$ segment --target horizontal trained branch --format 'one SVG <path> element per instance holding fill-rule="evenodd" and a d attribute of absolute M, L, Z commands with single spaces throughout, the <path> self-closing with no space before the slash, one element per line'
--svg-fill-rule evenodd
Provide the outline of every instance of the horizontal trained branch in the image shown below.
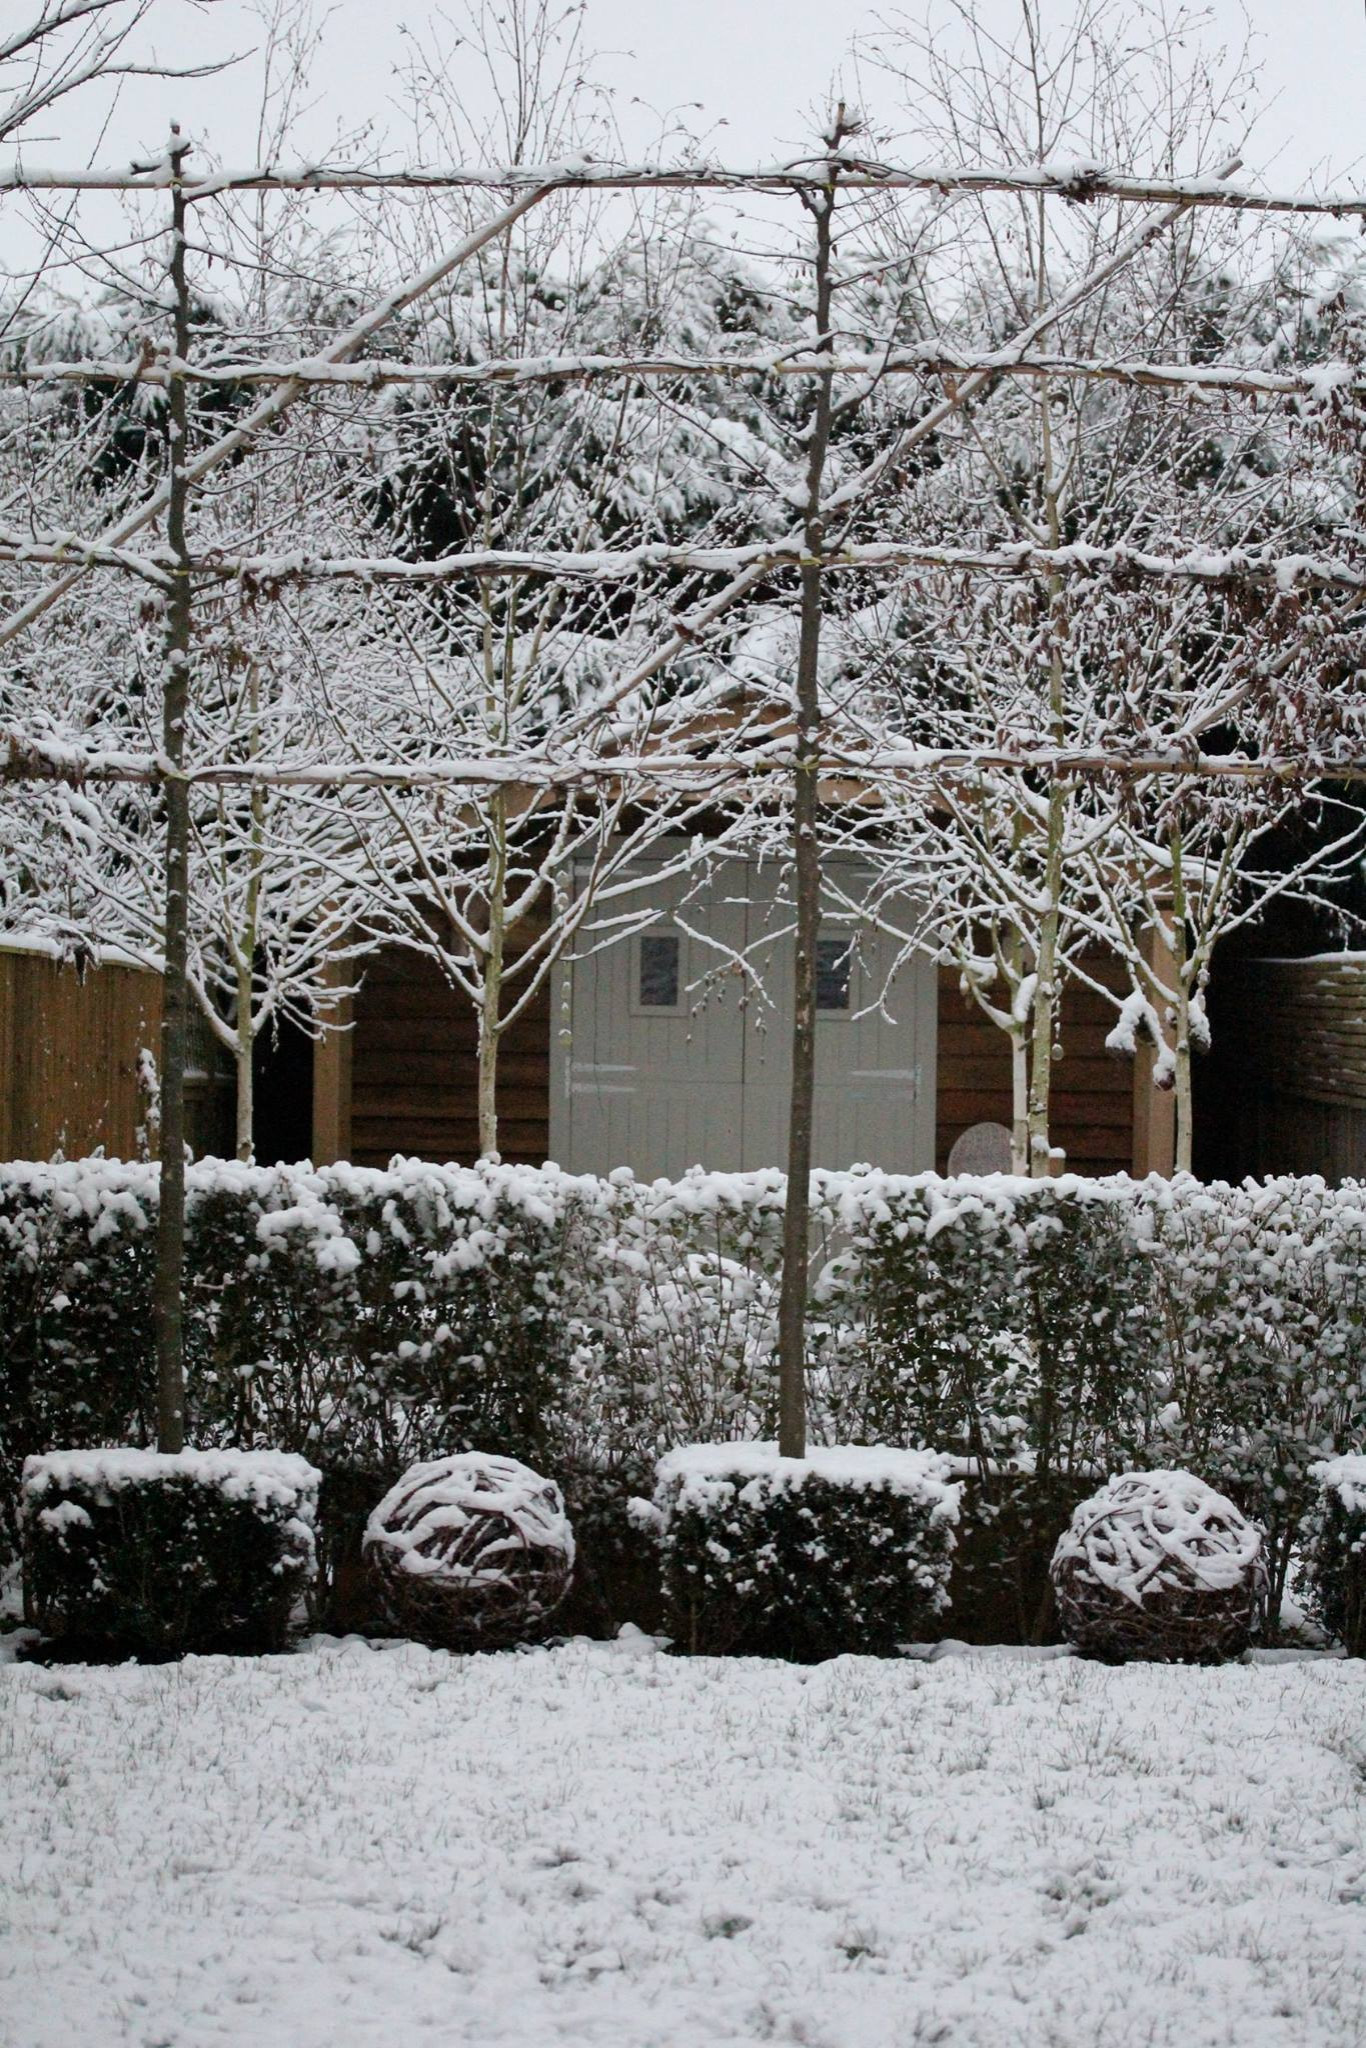
<path fill-rule="evenodd" d="M 841 189 L 848 192 L 923 191 L 939 194 L 1035 193 L 1081 203 L 1105 200 L 1258 213 L 1366 218 L 1366 196 L 1356 193 L 1262 192 L 1226 183 L 1227 173 L 1176 177 L 1127 175 L 1088 161 L 970 167 L 941 164 L 900 166 L 842 151 L 807 155 L 767 166 L 737 168 L 703 162 L 674 166 L 612 163 L 585 157 L 538 165 L 413 166 L 393 171 L 317 163 L 292 166 L 258 165 L 209 173 L 181 181 L 184 197 L 191 202 L 240 191 L 422 191 L 454 189 L 518 192 L 534 189 L 614 191 L 695 190 L 803 193 L 829 185 L 833 162 Z M 0 191 L 165 191 L 176 182 L 167 157 L 143 165 L 103 168 L 44 169 L 19 162 L 0 170 Z"/>
<path fill-rule="evenodd" d="M 802 376 L 828 373 L 872 380 L 887 376 L 1014 375 L 1070 381 L 1100 381 L 1172 391 L 1203 400 L 1227 395 L 1322 400 L 1337 392 L 1366 393 L 1366 373 L 1359 364 L 1331 360 L 1303 370 L 1266 370 L 1244 365 L 1095 359 L 1045 354 L 1022 357 L 1009 349 L 976 352 L 928 344 L 884 354 L 870 352 L 823 357 L 803 349 L 754 355 L 568 355 L 498 359 L 475 363 L 421 363 L 381 359 L 339 364 L 318 356 L 283 360 L 195 362 L 152 353 L 136 358 L 27 363 L 0 369 L 0 384 L 25 385 L 111 383 L 166 387 L 176 379 L 203 386 L 247 386 L 280 382 L 370 390 L 391 386 L 480 387 L 619 378 L 666 379 L 711 376 Z"/>
<path fill-rule="evenodd" d="M 0 729 L 0 783 L 137 783 L 157 785 L 177 777 L 191 784 L 333 790 L 350 788 L 503 787 L 547 791 L 629 783 L 666 788 L 719 789 L 749 783 L 767 774 L 790 778 L 796 754 L 793 742 L 768 736 L 762 746 L 727 753 L 682 750 L 631 755 L 600 752 L 561 756 L 529 753 L 516 756 L 355 762 L 283 761 L 209 762 L 174 771 L 162 756 L 90 749 L 68 741 Z M 1014 747 L 894 747 L 872 750 L 824 746 L 817 755 L 821 777 L 864 784 L 871 791 L 879 784 L 931 777 L 961 783 L 986 774 L 1025 773 L 1053 779 L 1152 778 L 1293 783 L 1366 781 L 1366 754 L 1317 750 L 1259 757 L 1191 753 L 1176 744 L 1164 748 L 1068 747 L 1038 743 Z"/>
<path fill-rule="evenodd" d="M 227 555 L 205 550 L 194 563 L 195 579 L 269 587 L 313 581 L 436 585 L 504 577 L 538 577 L 588 583 L 630 581 L 649 571 L 712 574 L 798 570 L 818 562 L 824 571 L 887 571 L 905 568 L 944 573 L 1051 577 L 1056 575 L 1201 584 L 1218 588 L 1267 587 L 1284 593 L 1309 589 L 1366 590 L 1366 567 L 1329 557 L 1246 549 L 1203 549 L 1180 555 L 1079 542 L 1053 549 L 1022 542 L 983 549 L 940 547 L 897 541 L 850 544 L 810 556 L 798 538 L 726 548 L 650 542 L 628 550 L 473 550 L 428 560 L 383 556 L 326 556 L 299 550 L 270 555 Z M 168 552 L 133 554 L 72 535 L 29 537 L 0 534 L 0 562 L 121 569 L 153 582 L 169 580 L 176 567 Z M 0 619 L 0 641 L 6 637 L 10 621 Z"/>

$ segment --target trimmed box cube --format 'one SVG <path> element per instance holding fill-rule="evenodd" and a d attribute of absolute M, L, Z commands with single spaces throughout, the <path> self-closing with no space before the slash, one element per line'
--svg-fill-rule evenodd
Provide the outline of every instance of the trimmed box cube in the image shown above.
<path fill-rule="evenodd" d="M 42 1634 L 89 1655 L 173 1656 L 189 1652 L 279 1650 L 285 1646 L 294 1602 L 314 1574 L 314 1524 L 320 1475 L 304 1458 L 281 1453 L 220 1450 L 163 1454 L 144 1450 L 100 1449 L 51 1453 L 29 1458 L 24 1465 L 20 1509 L 26 1614 Z"/>
<path fill-rule="evenodd" d="M 799 1460 L 780 1457 L 772 1443 L 685 1446 L 659 1461 L 654 1504 L 658 1518 L 667 1624 L 678 1647 L 696 1654 L 759 1654 L 809 1663 L 847 1652 L 888 1655 L 929 1635 L 946 1602 L 960 1492 L 943 1457 L 931 1452 L 879 1447 L 820 1447 Z"/>

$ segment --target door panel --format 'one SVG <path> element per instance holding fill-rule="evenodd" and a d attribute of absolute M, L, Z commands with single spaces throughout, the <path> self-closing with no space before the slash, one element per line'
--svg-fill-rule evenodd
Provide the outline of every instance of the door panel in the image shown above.
<path fill-rule="evenodd" d="M 934 1048 L 938 983 L 933 966 L 919 956 L 903 964 L 888 988 L 884 988 L 898 949 L 894 940 L 855 919 L 835 896 L 829 899 L 821 921 L 821 938 L 849 935 L 853 943 L 846 1011 L 817 1010 L 813 1164 L 834 1169 L 865 1161 L 891 1171 L 916 1171 L 933 1165 L 934 1117 Z M 751 1040 L 746 1047 L 744 1149 L 747 1164 L 782 1162 L 786 1158 L 793 960 L 793 909 L 787 888 L 777 889 L 769 869 L 766 890 L 754 889 L 750 910 L 750 945 L 764 961 L 765 980 L 776 1007 L 761 1056 L 756 1058 Z M 853 862 L 837 867 L 840 894 L 857 900 L 859 873 Z"/>
<path fill-rule="evenodd" d="M 563 1114 L 555 1123 L 566 1127 L 566 1157 L 573 1171 L 605 1173 L 626 1164 L 640 1177 L 677 1176 L 696 1163 L 713 1170 L 737 1170 L 741 1164 L 743 1040 L 737 977 L 706 978 L 723 955 L 706 942 L 710 936 L 737 952 L 744 944 L 744 913 L 734 874 L 723 871 L 706 899 L 693 898 L 686 877 L 662 879 L 641 895 L 659 911 L 647 933 L 676 940 L 677 1002 L 658 1006 L 641 998 L 668 992 L 656 962 L 644 955 L 638 934 L 572 966 L 572 1040 L 562 1053 Z M 647 872 L 660 864 L 641 863 Z"/>

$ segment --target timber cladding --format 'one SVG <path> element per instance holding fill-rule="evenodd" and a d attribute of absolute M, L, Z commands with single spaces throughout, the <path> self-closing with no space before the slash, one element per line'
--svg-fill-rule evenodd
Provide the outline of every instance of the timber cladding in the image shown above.
<path fill-rule="evenodd" d="M 1298 958 L 1216 960 L 1211 1006 L 1220 1071 L 1227 1079 L 1219 1111 L 1224 1143 L 1217 1170 L 1230 1177 L 1279 1173 L 1322 1174 L 1333 1183 L 1366 1176 L 1366 954 L 1341 953 Z"/>
<path fill-rule="evenodd" d="M 161 1007 L 159 975 L 131 965 L 107 964 L 83 972 L 36 950 L 0 945 L 0 1157 L 46 1159 L 58 1150 L 73 1158 L 103 1147 L 112 1157 L 136 1157 L 147 1106 L 138 1086 L 138 1059 L 141 1048 L 157 1049 Z"/>
<path fill-rule="evenodd" d="M 396 1152 L 442 1162 L 473 1162 L 478 1156 L 476 1065 L 477 1020 L 470 1000 L 450 985 L 433 962 L 402 948 L 385 948 L 367 963 L 364 980 L 355 1001 L 350 1073 L 350 1149 L 355 1163 L 383 1167 Z M 550 982 L 504 1035 L 499 1055 L 497 1100 L 500 1153 L 509 1163 L 542 1163 L 549 1151 L 550 1054 Z"/>
<path fill-rule="evenodd" d="M 1108 1052 L 1104 1040 L 1116 1021 L 1116 1006 L 1083 985 L 1070 981 L 1064 989 L 1061 1017 L 1062 1058 L 1054 1067 L 1051 1088 L 1051 1135 L 1053 1144 L 1064 1149 L 1067 1167 L 1088 1176 L 1131 1171 L 1134 1163 L 1134 1068 L 1131 1059 Z M 936 1170 L 945 1173 L 950 1149 L 960 1134 L 976 1122 L 992 1121 L 1010 1128 L 1012 1120 L 1011 1064 L 1008 1038 L 959 987 L 955 969 L 940 969 L 938 1016 Z M 1118 989 L 1122 975 L 1117 963 L 1087 962 L 1087 971 Z"/>
<path fill-rule="evenodd" d="M 1240 1038 L 1240 1057 L 1251 1060 L 1260 1086 L 1267 1093 L 1366 1110 L 1366 954 L 1343 954 L 1294 959 L 1245 960 L 1223 970 L 1224 993 L 1237 999 L 1231 1034 Z"/>

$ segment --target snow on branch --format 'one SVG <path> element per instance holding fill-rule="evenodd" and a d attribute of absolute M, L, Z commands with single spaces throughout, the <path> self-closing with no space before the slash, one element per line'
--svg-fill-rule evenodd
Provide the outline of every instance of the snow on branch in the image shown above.
<path fill-rule="evenodd" d="M 763 746 L 732 753 L 679 751 L 655 753 L 438 757 L 414 760 L 204 762 L 180 771 L 189 784 L 286 787 L 308 790 L 450 787 L 562 790 L 606 784 L 721 789 L 745 784 L 764 774 L 790 774 L 794 758 L 792 739 L 778 738 Z M 1011 748 L 906 746 L 864 751 L 825 746 L 817 755 L 820 775 L 873 785 L 888 780 L 931 777 L 946 782 L 990 772 L 1034 773 L 1042 777 L 1135 779 L 1157 777 L 1203 781 L 1366 782 L 1366 755 L 1355 753 L 1278 754 L 1262 756 L 1190 754 L 1179 747 L 1128 752 L 1114 747 L 1072 748 L 1042 745 Z M 161 756 L 82 748 L 80 743 L 0 729 L 0 783 L 160 783 L 174 774 Z"/>
<path fill-rule="evenodd" d="M 359 353 L 376 333 L 418 301 L 546 197 L 547 187 L 532 188 L 469 232 L 382 297 L 336 336 L 318 361 L 340 363 Z M 305 393 L 305 384 L 289 379 L 277 383 L 241 421 L 186 462 L 181 473 L 188 488 L 196 486 L 211 472 L 250 449 L 266 429 Z M 84 543 L 79 552 L 89 561 L 92 546 L 118 550 L 124 541 L 164 515 L 169 501 L 169 483 L 163 483 L 103 534 L 97 543 Z M 77 584 L 84 570 L 80 568 L 54 580 L 0 624 L 0 645 L 7 643 L 45 613 Z"/>
<path fill-rule="evenodd" d="M 1279 593 L 1310 589 L 1366 590 L 1366 569 L 1331 557 L 1257 549 L 1202 549 L 1181 555 L 1079 542 L 1054 549 L 1017 541 L 993 548 L 955 548 L 894 541 L 848 544 L 811 555 L 797 536 L 729 548 L 651 542 L 623 550 L 469 550 L 426 561 L 392 556 L 333 556 L 301 550 L 259 555 L 200 554 L 193 567 L 196 578 L 247 583 L 262 588 L 305 582 L 429 585 L 507 577 L 544 577 L 584 583 L 633 581 L 648 572 L 685 571 L 704 574 L 761 573 L 819 565 L 823 571 L 887 571 L 905 568 L 999 576 L 1074 577 L 1271 589 Z M 74 536 L 45 541 L 0 535 L 0 562 L 66 564 L 76 557 L 91 565 L 123 568 L 153 581 L 169 582 L 174 564 L 166 553 L 135 555 Z M 0 622 L 0 641 L 8 637 L 13 621 Z"/>
<path fill-rule="evenodd" d="M 1218 173 L 1178 178 L 1119 174 L 1096 162 L 1067 161 L 970 167 L 950 164 L 896 166 L 842 151 L 809 155 L 770 165 L 744 168 L 698 162 L 675 166 L 617 163 L 582 157 L 541 164 L 413 166 L 391 171 L 311 163 L 288 166 L 265 164 L 226 170 L 180 180 L 186 200 L 195 201 L 241 191 L 388 191 L 479 190 L 517 194 L 555 190 L 803 193 L 828 187 L 833 175 L 847 192 L 922 191 L 936 195 L 1035 194 L 1081 204 L 1102 200 L 1277 215 L 1319 215 L 1342 219 L 1366 217 L 1366 196 L 1354 193 L 1264 192 L 1226 182 L 1238 160 Z M 168 157 L 146 166 L 48 169 L 17 163 L 0 170 L 0 191 L 161 191 L 178 182 Z"/>
<path fill-rule="evenodd" d="M 1366 395 L 1366 377 L 1359 364 L 1333 360 L 1300 370 L 1273 370 L 1230 364 L 1093 359 L 1061 355 L 1021 355 L 1013 348 L 976 351 L 930 343 L 885 353 L 815 355 L 804 349 L 756 354 L 560 355 L 467 362 L 411 362 L 384 358 L 342 363 L 316 356 L 281 360 L 186 361 L 170 355 L 51 362 L 31 361 L 0 369 L 0 384 L 35 385 L 104 382 L 166 387 L 176 378 L 198 385 L 236 387 L 284 382 L 372 390 L 401 385 L 462 388 L 608 379 L 835 375 L 874 380 L 891 376 L 1013 375 L 1042 379 L 1111 382 L 1131 387 L 1170 390 L 1198 400 L 1234 395 L 1322 400 L 1337 392 Z"/>

